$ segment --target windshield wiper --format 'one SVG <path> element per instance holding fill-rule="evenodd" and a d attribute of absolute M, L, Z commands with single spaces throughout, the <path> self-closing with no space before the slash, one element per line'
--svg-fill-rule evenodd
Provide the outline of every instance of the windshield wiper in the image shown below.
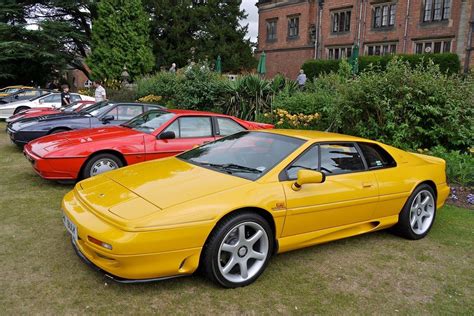
<path fill-rule="evenodd" d="M 196 163 L 216 168 L 223 169 L 228 172 L 232 174 L 232 171 L 237 172 L 258 173 L 262 173 L 262 171 L 257 169 L 240 165 L 231 163 L 227 164 L 216 164 L 210 163 L 196 162 Z"/>

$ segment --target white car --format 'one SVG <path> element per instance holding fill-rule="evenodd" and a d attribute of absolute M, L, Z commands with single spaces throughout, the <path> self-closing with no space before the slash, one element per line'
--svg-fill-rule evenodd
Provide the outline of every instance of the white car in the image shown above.
<path fill-rule="evenodd" d="M 21 111 L 29 109 L 42 107 L 61 108 L 61 93 L 50 93 L 45 95 L 44 95 L 27 100 L 12 102 L 5 104 L 0 104 L 0 119 L 5 119 Z M 89 101 L 95 101 L 94 97 L 87 96 L 74 93 L 70 93 L 71 97 L 71 102 L 80 101 L 80 100 Z"/>

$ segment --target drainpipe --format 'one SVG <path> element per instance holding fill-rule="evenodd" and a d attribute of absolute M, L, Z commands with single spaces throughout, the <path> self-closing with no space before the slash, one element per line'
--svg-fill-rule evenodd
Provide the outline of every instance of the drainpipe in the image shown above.
<path fill-rule="evenodd" d="M 356 43 L 359 48 L 360 51 L 360 47 L 361 29 L 362 17 L 362 13 L 363 1 L 365 0 L 360 0 L 359 3 L 359 11 L 358 28 Z"/>
<path fill-rule="evenodd" d="M 321 57 L 320 55 L 320 51 L 319 47 L 321 44 L 320 35 L 321 37 L 322 14 L 324 1 L 318 0 L 317 1 L 318 3 L 317 8 L 317 12 L 316 19 L 317 17 L 316 26 L 316 32 L 315 47 L 315 51 L 314 58 L 317 59 Z"/>
<path fill-rule="evenodd" d="M 407 39 L 408 29 L 410 9 L 410 0 L 407 0 L 407 7 L 405 21 L 405 25 L 403 43 L 403 53 L 406 53 L 407 51 Z"/>

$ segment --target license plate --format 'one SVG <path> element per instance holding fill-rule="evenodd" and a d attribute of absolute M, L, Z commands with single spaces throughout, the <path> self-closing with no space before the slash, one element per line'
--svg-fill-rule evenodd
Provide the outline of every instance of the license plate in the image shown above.
<path fill-rule="evenodd" d="M 66 228 L 68 232 L 72 235 L 73 241 L 77 241 L 78 239 L 77 228 L 75 224 L 64 214 L 63 215 L 63 221 Z"/>

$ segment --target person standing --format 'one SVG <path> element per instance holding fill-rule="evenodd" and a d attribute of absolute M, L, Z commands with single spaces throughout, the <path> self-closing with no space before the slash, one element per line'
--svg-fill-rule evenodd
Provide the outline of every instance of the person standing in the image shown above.
<path fill-rule="evenodd" d="M 296 80 L 298 85 L 301 90 L 303 90 L 307 79 L 306 74 L 305 74 L 303 69 L 300 69 L 299 74 Z"/>
<path fill-rule="evenodd" d="M 106 99 L 106 92 L 105 88 L 102 87 L 101 82 L 102 81 L 97 80 L 95 82 L 94 80 L 95 94 L 95 101 L 98 102 L 105 101 Z"/>
<path fill-rule="evenodd" d="M 177 69 L 176 68 L 176 63 L 172 63 L 171 68 L 170 66 L 169 72 L 174 73 L 176 73 Z"/>
<path fill-rule="evenodd" d="M 64 107 L 70 104 L 71 104 L 71 96 L 69 92 L 69 86 L 65 84 L 61 86 L 62 90 L 61 95 L 61 106 Z"/>

